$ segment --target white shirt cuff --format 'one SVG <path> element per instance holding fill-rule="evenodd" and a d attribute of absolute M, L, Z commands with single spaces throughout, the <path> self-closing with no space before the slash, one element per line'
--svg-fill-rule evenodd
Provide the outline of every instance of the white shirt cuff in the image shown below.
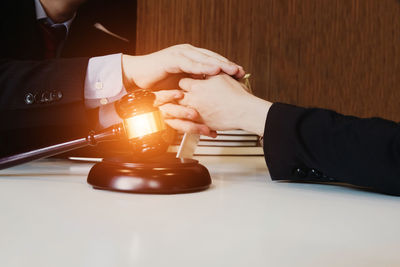
<path fill-rule="evenodd" d="M 123 85 L 122 74 L 122 54 L 113 54 L 108 56 L 94 57 L 89 59 L 86 75 L 84 90 L 85 104 L 87 108 L 93 108 L 108 104 L 118 99 L 126 93 L 126 91 Z"/>

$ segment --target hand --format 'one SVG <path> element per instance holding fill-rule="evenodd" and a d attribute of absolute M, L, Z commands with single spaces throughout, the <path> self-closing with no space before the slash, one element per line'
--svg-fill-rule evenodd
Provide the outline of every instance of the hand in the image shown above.
<path fill-rule="evenodd" d="M 179 105 L 177 102 L 185 96 L 182 90 L 162 90 L 153 92 L 156 97 L 153 105 L 159 108 L 163 116 L 165 122 L 171 127 L 178 131 L 192 133 L 199 133 L 208 136 L 215 137 L 216 133 L 203 123 L 200 122 L 200 117 L 197 111 L 192 108 Z M 122 119 L 116 112 L 114 103 L 109 103 L 109 104 L 101 106 L 99 110 L 99 121 L 100 129 L 104 129 L 109 127 L 118 123 L 122 123 Z"/>
<path fill-rule="evenodd" d="M 168 125 L 176 130 L 183 132 L 192 133 L 198 133 L 209 136 L 214 137 L 216 136 L 216 132 L 209 129 L 211 128 L 200 122 L 200 117 L 198 113 L 195 109 L 177 104 L 176 102 L 184 97 L 183 91 L 179 90 L 162 90 L 154 92 L 156 96 L 154 106 L 159 107 L 165 121 Z"/>
<path fill-rule="evenodd" d="M 183 78 L 178 75 L 184 73 L 194 75 L 215 75 L 222 72 L 235 77 L 239 79 L 243 77 L 245 73 L 243 68 L 231 62 L 227 59 L 216 53 L 205 49 L 195 47 L 187 44 L 183 44 L 170 47 L 148 55 L 140 56 L 135 56 L 123 55 L 122 60 L 122 65 L 124 76 L 124 82 L 127 88 L 134 84 L 140 88 L 153 89 L 156 84 L 170 78 L 177 77 L 174 88 L 176 89 L 179 78 Z"/>
<path fill-rule="evenodd" d="M 272 103 L 263 100 L 252 95 L 246 91 L 243 85 L 226 74 L 210 77 L 204 80 L 198 80 L 189 78 L 185 78 L 180 81 L 179 85 L 185 92 L 185 97 L 178 102 L 185 107 L 190 107 L 198 111 L 203 123 L 213 130 L 222 130 L 243 129 L 263 136 L 265 124 L 267 114 Z"/>

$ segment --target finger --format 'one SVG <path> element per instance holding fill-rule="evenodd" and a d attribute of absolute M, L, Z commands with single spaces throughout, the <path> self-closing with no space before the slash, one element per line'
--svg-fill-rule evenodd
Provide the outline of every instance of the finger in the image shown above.
<path fill-rule="evenodd" d="M 243 67 L 241 66 L 239 66 L 238 72 L 233 76 L 238 79 L 242 79 L 244 77 L 246 73 Z"/>
<path fill-rule="evenodd" d="M 175 100 L 178 100 L 184 97 L 184 95 L 182 91 L 180 90 L 162 90 L 153 92 L 155 94 L 156 98 L 154 102 L 154 106 L 156 106 L 156 107 Z"/>
<path fill-rule="evenodd" d="M 178 60 L 177 61 L 175 65 L 167 69 L 167 72 L 172 73 L 178 73 L 199 74 L 214 75 L 218 74 L 221 70 L 219 66 L 207 63 L 200 62 L 193 60 L 190 58 L 183 55 L 176 59 Z"/>
<path fill-rule="evenodd" d="M 163 115 L 165 119 L 173 118 L 190 120 L 195 121 L 200 119 L 200 117 L 197 111 L 192 108 L 179 105 L 175 104 L 168 103 L 161 106 L 159 108 Z"/>
<path fill-rule="evenodd" d="M 206 49 L 202 48 L 193 47 L 193 49 L 196 49 L 210 56 L 218 59 L 222 61 L 236 65 L 238 68 L 237 72 L 231 75 L 236 77 L 237 79 L 241 79 L 245 75 L 245 71 L 243 67 L 231 61 L 217 53 Z"/>
<path fill-rule="evenodd" d="M 176 130 L 186 133 L 200 134 L 212 137 L 214 133 L 213 132 L 210 128 L 203 124 L 197 123 L 190 121 L 183 120 L 177 119 L 166 119 L 165 121 L 168 125 Z"/>
<path fill-rule="evenodd" d="M 179 81 L 179 86 L 182 90 L 187 91 L 191 91 L 194 84 L 195 84 L 200 81 L 197 81 L 199 80 L 188 78 L 184 78 Z"/>
<path fill-rule="evenodd" d="M 210 133 L 211 134 L 207 135 L 213 138 L 216 138 L 218 136 L 217 131 L 211 130 L 210 129 Z"/>
<path fill-rule="evenodd" d="M 229 62 L 232 63 L 231 61 L 219 54 L 210 50 L 202 48 L 196 47 L 194 47 L 192 48 L 202 52 L 203 53 L 213 57 L 217 58 L 222 61 L 229 63 Z"/>
<path fill-rule="evenodd" d="M 186 93 L 185 93 L 183 98 L 179 99 L 177 102 L 179 105 L 189 107 L 191 106 L 188 98 L 188 94 Z"/>
<path fill-rule="evenodd" d="M 224 60 L 222 60 L 216 57 L 206 54 L 194 49 L 191 49 L 187 50 L 183 50 L 182 53 L 183 55 L 196 62 L 212 65 L 219 67 L 222 71 L 230 75 L 234 75 L 239 72 L 239 66 L 231 62 Z"/>

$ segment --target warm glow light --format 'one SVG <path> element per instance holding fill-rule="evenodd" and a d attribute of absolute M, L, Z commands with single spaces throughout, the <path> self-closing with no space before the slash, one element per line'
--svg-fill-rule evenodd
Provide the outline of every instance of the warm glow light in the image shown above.
<path fill-rule="evenodd" d="M 136 138 L 160 131 L 166 128 L 164 122 L 162 118 L 159 110 L 155 111 L 138 115 L 124 120 L 124 123 L 128 139 Z"/>

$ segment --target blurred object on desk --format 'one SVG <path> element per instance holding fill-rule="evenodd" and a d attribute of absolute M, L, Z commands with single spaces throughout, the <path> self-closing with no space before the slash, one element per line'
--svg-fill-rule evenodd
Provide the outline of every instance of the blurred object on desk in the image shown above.
<path fill-rule="evenodd" d="M 241 130 L 233 130 L 229 131 L 218 131 L 218 135 L 215 139 L 207 136 L 200 135 L 200 139 L 194 153 L 195 156 L 204 155 L 222 155 L 226 156 L 231 155 L 249 155 L 247 156 L 263 155 L 263 149 L 260 145 L 258 136 L 254 134 Z M 182 141 L 183 134 L 177 134 L 175 140 L 169 148 L 167 152 L 177 152 Z"/>

